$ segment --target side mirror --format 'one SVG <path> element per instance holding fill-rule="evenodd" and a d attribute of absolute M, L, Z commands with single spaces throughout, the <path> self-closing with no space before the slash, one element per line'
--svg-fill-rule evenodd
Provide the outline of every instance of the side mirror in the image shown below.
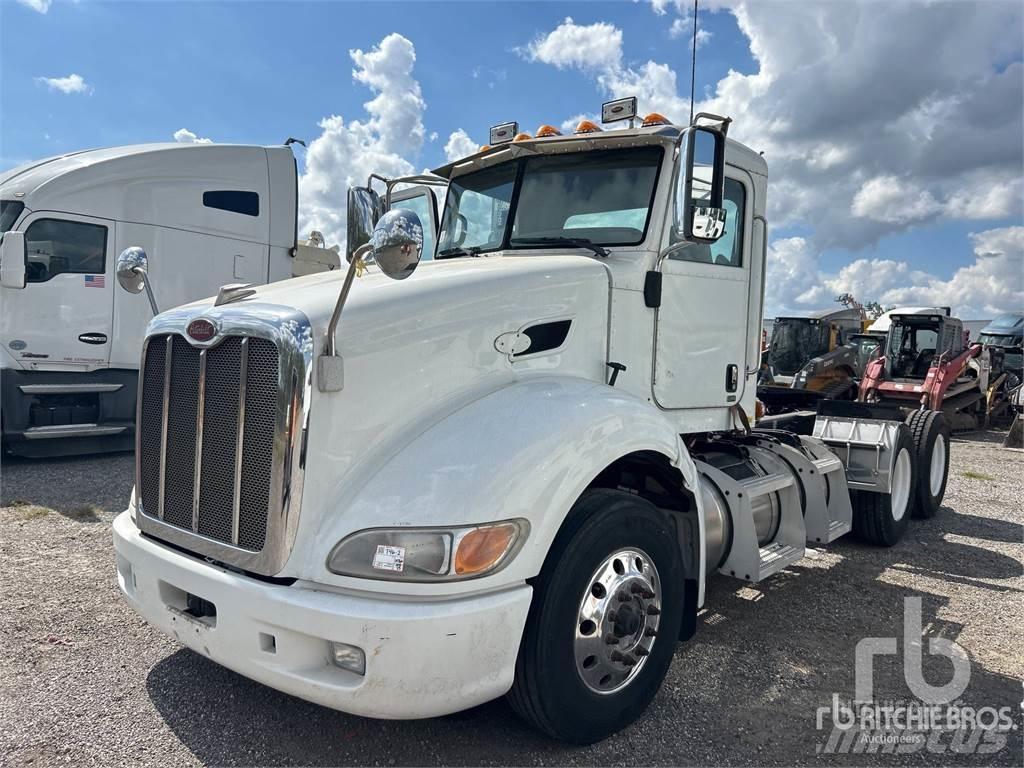
<path fill-rule="evenodd" d="M 132 246 L 123 250 L 118 257 L 115 271 L 118 282 L 123 289 L 132 294 L 137 294 L 145 290 L 154 315 L 159 313 L 148 279 L 148 256 L 142 247 Z"/>
<path fill-rule="evenodd" d="M 347 207 L 347 253 L 350 260 L 357 249 L 369 242 L 375 226 L 383 214 L 383 203 L 378 193 L 367 187 L 352 187 L 348 190 Z"/>
<path fill-rule="evenodd" d="M 723 131 L 705 126 L 691 126 L 685 134 L 685 163 L 683 167 L 684 178 L 682 188 L 682 239 L 693 242 L 712 243 L 720 239 L 725 232 L 726 211 L 723 207 L 723 195 L 725 171 L 725 135 Z"/>
<path fill-rule="evenodd" d="M 0 285 L 9 288 L 23 289 L 26 284 L 26 257 L 25 236 L 24 232 L 16 231 L 8 231 L 3 236 L 2 242 L 0 242 Z"/>
<path fill-rule="evenodd" d="M 423 247 L 423 231 L 421 222 L 416 213 L 407 209 L 395 209 L 388 212 L 381 217 L 374 229 L 370 241 L 373 262 L 390 278 L 398 280 L 404 279 L 413 273 L 421 258 Z"/>

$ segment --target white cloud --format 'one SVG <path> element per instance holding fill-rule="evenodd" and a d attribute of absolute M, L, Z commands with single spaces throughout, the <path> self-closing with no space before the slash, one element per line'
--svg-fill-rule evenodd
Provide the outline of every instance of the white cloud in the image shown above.
<path fill-rule="evenodd" d="M 351 73 L 354 80 L 369 87 L 375 96 L 364 104 L 366 118 L 348 121 L 338 114 L 320 120 L 321 135 L 310 142 L 305 161 L 305 170 L 299 179 L 299 234 L 315 229 L 323 232 L 329 243 L 345 243 L 346 207 L 347 191 L 350 186 L 364 186 L 371 172 L 393 177 L 413 173 L 414 167 L 408 158 L 416 156 L 424 145 L 425 133 L 422 118 L 426 107 L 419 84 L 412 74 L 416 58 L 414 45 L 402 35 L 391 33 L 370 51 L 352 50 L 348 54 L 356 66 Z"/>
<path fill-rule="evenodd" d="M 594 72 L 603 72 L 617 69 L 621 66 L 622 52 L 622 32 L 612 24 L 603 22 L 587 25 L 578 25 L 568 16 L 561 24 L 548 34 L 538 36 L 519 52 L 529 60 L 553 65 L 560 69 L 571 68 Z"/>
<path fill-rule="evenodd" d="M 797 224 L 807 235 L 773 242 L 767 311 L 830 299 L 831 287 L 820 284 L 819 255 L 828 249 L 867 250 L 882 238 L 940 221 L 1020 222 L 1024 199 L 1024 144 L 1024 63 L 1020 62 L 1022 5 L 1001 3 L 829 2 L 772 3 L 710 0 L 702 5 L 700 20 L 726 6 L 747 39 L 756 66 L 753 73 L 730 71 L 710 88 L 694 109 L 733 117 L 729 135 L 764 153 L 769 166 L 768 218 L 774 228 Z M 657 111 L 680 123 L 689 115 L 688 68 L 679 74 L 668 64 L 652 60 L 628 65 L 620 30 L 604 23 L 581 27 L 568 20 L 533 43 L 561 40 L 564 44 L 532 59 L 584 71 L 607 99 L 637 95 L 640 112 Z M 829 280 L 856 284 L 880 295 L 900 284 L 918 286 L 918 297 L 952 291 L 944 304 L 1011 309 L 1004 291 L 976 293 L 994 273 L 991 265 L 965 247 L 960 280 L 969 290 L 930 274 L 914 272 L 906 262 L 862 258 Z M 600 27 L 615 54 L 596 66 L 568 42 L 573 34 Z M 689 20 L 692 4 L 671 0 L 651 0 L 653 12 L 673 18 L 665 25 L 682 39 L 693 30 Z"/>
<path fill-rule="evenodd" d="M 971 234 L 974 262 L 960 268 L 947 280 L 922 270 L 914 270 L 905 262 L 892 259 L 866 258 L 856 259 L 832 274 L 819 271 L 817 253 L 805 238 L 789 238 L 773 241 L 769 252 L 766 292 L 767 316 L 783 313 L 799 313 L 831 306 L 836 296 L 849 292 L 863 302 L 877 301 L 884 306 L 951 306 L 956 314 L 965 319 L 979 319 L 1024 308 L 1024 226 L 1013 226 L 987 230 Z"/>
<path fill-rule="evenodd" d="M 42 85 L 46 85 L 49 90 L 54 91 L 58 91 L 65 94 L 91 94 L 93 91 L 93 87 L 85 81 L 82 76 L 73 73 L 65 77 L 56 77 L 52 78 L 44 77 L 39 77 L 35 78 L 36 82 Z"/>
<path fill-rule="evenodd" d="M 19 3 L 41 14 L 46 14 L 52 4 L 52 0 L 18 0 Z"/>
<path fill-rule="evenodd" d="M 479 144 L 472 139 L 463 129 L 458 129 L 451 133 L 444 147 L 446 157 L 449 162 L 454 161 L 478 152 Z"/>
<path fill-rule="evenodd" d="M 688 15 L 674 19 L 669 29 L 669 34 L 671 38 L 676 39 L 684 38 L 688 40 L 691 48 L 693 44 L 693 15 Z M 708 43 L 713 38 L 713 33 L 705 29 L 698 26 L 696 37 L 696 46 L 698 50 Z"/>
<path fill-rule="evenodd" d="M 200 138 L 193 132 L 185 128 L 182 128 L 174 132 L 173 137 L 176 142 L 188 144 L 210 144 L 214 142 L 211 139 L 207 138 Z"/>

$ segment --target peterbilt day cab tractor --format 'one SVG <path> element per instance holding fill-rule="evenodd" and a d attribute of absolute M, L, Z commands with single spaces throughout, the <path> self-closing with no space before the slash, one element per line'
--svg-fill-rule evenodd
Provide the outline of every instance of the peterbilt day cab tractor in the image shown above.
<path fill-rule="evenodd" d="M 289 146 L 187 145 L 174 143 L 126 146 L 77 152 L 30 163 L 0 174 L 0 398 L 3 449 L 32 457 L 133 449 L 139 357 L 146 325 L 161 307 L 165 309 L 215 293 L 224 283 L 260 284 L 340 266 L 340 255 L 316 240 L 297 240 L 297 180 L 295 159 Z M 119 272 L 119 254 L 126 254 L 125 269 Z"/>
<path fill-rule="evenodd" d="M 129 603 L 153 625 L 216 662 L 277 689 L 346 712 L 380 718 L 422 718 L 455 712 L 507 694 L 519 716 L 554 737 L 582 744 L 601 739 L 637 719 L 659 688 L 679 642 L 695 633 L 708 579 L 719 573 L 749 583 L 762 581 L 850 531 L 882 547 L 898 542 L 914 513 L 918 472 L 909 428 L 889 411 L 858 403 L 832 403 L 828 412 L 776 419 L 768 429 L 753 427 L 765 271 L 767 166 L 760 154 L 726 138 L 728 119 L 702 114 L 685 127 L 652 113 L 635 126 L 635 99 L 604 104 L 604 119 L 629 119 L 629 128 L 606 131 L 586 120 L 569 136 L 545 125 L 533 137 L 509 123 L 492 129 L 489 145 L 422 178 L 385 180 L 384 196 L 367 187 L 349 190 L 349 271 L 287 280 L 220 303 L 208 299 L 163 313 L 150 322 L 143 355 L 135 491 L 113 527 L 119 585 Z M 391 193 L 404 182 L 447 187 L 438 231 Z M 434 259 L 419 263 L 424 240 L 434 237 Z"/>

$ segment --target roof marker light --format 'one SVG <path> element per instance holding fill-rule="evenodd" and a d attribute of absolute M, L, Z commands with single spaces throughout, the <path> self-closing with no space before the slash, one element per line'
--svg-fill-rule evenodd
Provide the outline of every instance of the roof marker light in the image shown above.
<path fill-rule="evenodd" d="M 587 134 L 591 133 L 600 132 L 603 130 L 597 124 L 592 121 L 587 119 L 582 119 L 577 125 L 575 131 L 576 134 Z"/>
<path fill-rule="evenodd" d="M 489 141 L 489 145 L 492 146 L 511 141 L 516 135 L 518 131 L 518 123 L 515 121 L 497 125 L 490 128 Z"/>
<path fill-rule="evenodd" d="M 479 153 L 485 152 L 487 151 L 491 148 L 489 144 L 484 144 L 479 147 L 478 152 Z"/>
<path fill-rule="evenodd" d="M 525 133 L 519 133 L 511 140 L 514 142 L 518 142 L 531 139 L 531 134 L 523 132 Z"/>
<path fill-rule="evenodd" d="M 671 125 L 670 121 L 660 113 L 653 112 L 644 117 L 642 127 L 649 127 L 661 125 Z"/>
<path fill-rule="evenodd" d="M 545 124 L 539 127 L 536 132 L 536 138 L 542 138 L 554 136 L 562 136 L 561 132 L 553 126 Z"/>

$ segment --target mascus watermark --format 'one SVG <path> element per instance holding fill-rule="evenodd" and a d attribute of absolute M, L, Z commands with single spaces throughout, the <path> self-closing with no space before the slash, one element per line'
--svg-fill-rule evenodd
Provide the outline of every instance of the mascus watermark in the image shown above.
<path fill-rule="evenodd" d="M 818 754 L 872 753 L 876 752 L 905 754 L 924 750 L 931 753 L 992 754 L 1005 747 L 1009 732 L 1016 729 L 1012 707 L 974 707 L 961 704 L 959 698 L 969 685 L 972 664 L 963 648 L 949 639 L 929 638 L 929 655 L 943 655 L 952 662 L 953 676 L 945 685 L 930 685 L 923 677 L 922 609 L 920 597 L 904 598 L 903 664 L 904 678 L 915 699 L 878 701 L 874 697 L 874 657 L 881 655 L 897 655 L 897 638 L 866 638 L 858 642 L 855 651 L 855 697 L 846 701 L 833 693 L 831 706 L 818 707 L 816 715 L 817 730 L 831 729 L 827 739 L 817 747 Z"/>

